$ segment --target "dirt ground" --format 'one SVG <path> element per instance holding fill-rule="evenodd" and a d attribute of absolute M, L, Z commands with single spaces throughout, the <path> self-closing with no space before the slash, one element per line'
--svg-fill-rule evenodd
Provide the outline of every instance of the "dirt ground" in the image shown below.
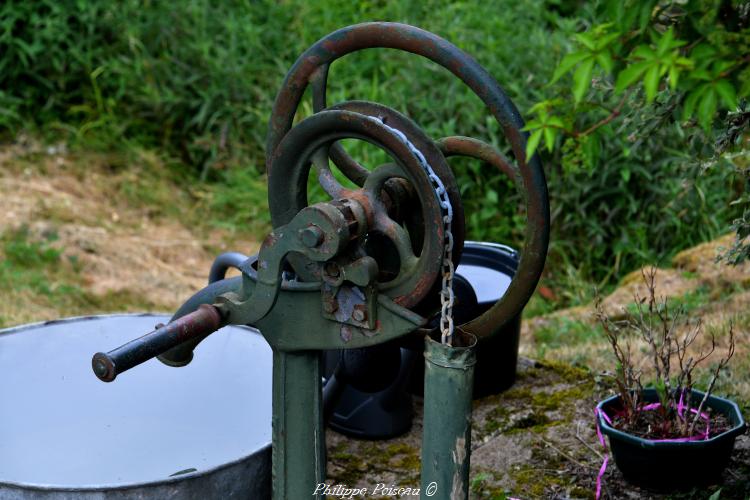
<path fill-rule="evenodd" d="M 200 218 L 189 205 L 184 208 L 184 218 L 164 210 L 158 205 L 169 200 L 141 198 L 132 191 L 141 190 L 149 179 L 140 179 L 137 166 L 124 170 L 108 165 L 110 159 L 99 154 L 75 155 L 67 153 L 64 147 L 41 149 L 34 143 L 0 150 L 0 236 L 22 231 L 29 242 L 42 242 L 61 252 L 60 266 L 67 269 L 67 273 L 46 273 L 47 280 L 64 279 L 81 288 L 91 297 L 113 297 L 115 300 L 92 301 L 91 306 L 71 307 L 69 303 L 57 304 L 44 298 L 10 287 L 0 305 L 0 315 L 6 326 L 85 313 L 137 310 L 145 306 L 157 311 L 173 311 L 188 297 L 205 285 L 210 264 L 219 252 L 231 250 L 251 254 L 257 251 L 259 244 L 251 237 L 204 225 L 197 231 L 194 226 Z M 171 201 L 176 205 L 195 203 L 193 199 L 165 180 L 155 179 L 161 197 L 175 196 Z"/>
<path fill-rule="evenodd" d="M 167 193 L 143 201 L 131 192 L 143 188 L 130 169 L 109 168 L 105 156 L 74 156 L 62 148 L 52 149 L 26 145 L 21 151 L 11 148 L 0 150 L 0 238 L 20 234 L 32 243 L 40 241 L 59 251 L 61 258 L 32 279 L 52 282 L 50 287 L 18 287 L 9 282 L 1 289 L 0 316 L 5 326 L 81 314 L 134 310 L 171 311 L 204 284 L 212 260 L 220 251 L 235 250 L 253 254 L 258 248 L 256 239 L 203 224 L 196 230 L 199 217 L 186 208 L 184 216 L 160 209 L 171 197 L 176 204 L 192 201 L 167 183 L 160 188 Z M 590 329 L 592 307 L 586 306 L 524 321 L 522 332 L 522 357 L 515 386 L 504 393 L 476 401 L 473 413 L 471 498 L 594 498 L 595 479 L 604 454 L 593 428 L 593 409 L 597 400 L 609 393 L 602 373 L 611 365 L 603 339 L 587 336 L 579 342 L 563 341 L 557 346 L 545 347 L 544 361 L 536 361 L 545 338 L 539 333 L 556 325 L 555 321 L 579 322 L 587 333 Z M 714 263 L 715 249 L 728 241 L 721 240 L 678 254 L 671 267 L 658 272 L 659 291 L 668 297 L 695 297 L 707 327 L 722 329 L 731 318 L 738 326 L 738 349 L 735 371 L 746 373 L 730 384 L 735 394 L 750 402 L 750 346 L 746 311 L 750 300 L 750 267 L 728 268 Z M 327 433 L 330 481 L 341 484 L 371 486 L 378 482 L 415 487 L 419 485 L 421 426 L 421 401 L 415 400 L 415 420 L 410 432 L 401 438 L 380 442 L 349 439 L 331 431 Z M 721 498 L 745 498 L 749 495 L 750 441 L 742 435 L 724 477 Z M 717 487 L 667 496 L 646 492 L 625 483 L 612 463 L 604 476 L 604 496 L 611 498 L 707 498 Z M 636 272 L 603 302 L 612 316 L 633 299 L 640 273 Z M 57 284 L 73 285 L 83 298 L 73 304 L 56 300 Z M 22 266 L 11 270 L 26 280 L 32 270 Z M 0 261 L 11 258 L 0 249 Z"/>
<path fill-rule="evenodd" d="M 472 424 L 470 499 L 594 499 L 596 478 L 606 453 L 595 434 L 593 409 L 598 401 L 611 393 L 597 374 L 561 363 L 537 361 L 520 358 L 516 383 L 506 392 L 474 401 Z M 402 437 L 378 442 L 348 438 L 330 430 L 327 434 L 329 482 L 357 488 L 371 488 L 378 483 L 407 487 L 419 487 L 422 400 L 414 398 L 415 417 L 411 430 Z M 721 499 L 746 499 L 750 491 L 750 438 L 744 434 L 738 438 L 732 459 L 723 476 L 723 483 L 709 488 L 666 494 L 648 491 L 626 482 L 611 461 L 603 477 L 602 498 L 623 499 L 705 499 L 721 487 Z"/>

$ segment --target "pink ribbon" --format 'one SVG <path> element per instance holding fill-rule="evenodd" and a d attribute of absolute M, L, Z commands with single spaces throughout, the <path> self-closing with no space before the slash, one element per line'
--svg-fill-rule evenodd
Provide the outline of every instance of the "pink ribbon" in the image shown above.
<path fill-rule="evenodd" d="M 599 500 L 601 493 L 603 475 L 606 471 L 609 459 L 609 455 L 605 439 L 601 431 L 599 418 L 596 418 L 596 431 L 599 441 L 605 452 L 604 459 L 597 476 L 596 483 L 595 499 Z M 600 416 L 611 426 L 612 422 L 608 415 L 597 406 L 595 409 L 595 416 Z"/>

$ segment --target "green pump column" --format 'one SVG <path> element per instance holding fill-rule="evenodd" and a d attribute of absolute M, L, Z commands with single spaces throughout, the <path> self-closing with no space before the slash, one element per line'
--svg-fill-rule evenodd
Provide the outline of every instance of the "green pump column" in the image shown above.
<path fill-rule="evenodd" d="M 471 436 L 471 420 L 474 365 L 476 361 L 474 347 L 476 339 L 473 335 L 459 339 L 457 331 L 453 341 L 465 346 L 449 346 L 426 337 L 425 358 L 424 407 L 422 457 L 421 498 L 433 500 L 459 500 L 468 498 Z"/>
<path fill-rule="evenodd" d="M 317 485 L 325 480 L 324 436 L 322 410 L 320 355 L 319 351 L 286 352 L 273 349 L 273 438 L 272 461 L 273 500 L 297 500 L 305 498 L 321 499 L 323 495 L 314 495 Z"/>

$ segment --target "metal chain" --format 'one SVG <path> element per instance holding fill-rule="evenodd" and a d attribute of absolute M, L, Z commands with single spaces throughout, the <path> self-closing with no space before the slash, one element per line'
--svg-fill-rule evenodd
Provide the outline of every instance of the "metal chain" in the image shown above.
<path fill-rule="evenodd" d="M 440 320 L 441 342 L 447 345 L 452 345 L 452 338 L 454 330 L 453 313 L 455 298 L 453 290 L 453 282 L 455 270 L 452 259 L 452 254 L 454 242 L 452 231 L 453 209 L 446 189 L 442 181 L 436 174 L 422 153 L 408 139 L 402 132 L 386 124 L 382 118 L 376 118 L 367 116 L 368 118 L 376 121 L 394 134 L 407 146 L 427 175 L 434 189 L 443 213 L 445 240 L 442 263 L 442 283 L 440 295 L 441 305 L 441 316 Z"/>

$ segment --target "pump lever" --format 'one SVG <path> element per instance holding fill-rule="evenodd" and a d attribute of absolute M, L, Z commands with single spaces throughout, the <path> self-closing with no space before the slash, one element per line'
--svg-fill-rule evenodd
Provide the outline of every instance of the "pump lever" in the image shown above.
<path fill-rule="evenodd" d="M 206 336 L 224 326 L 224 321 L 221 313 L 217 307 L 207 304 L 201 304 L 197 310 L 179 318 L 123 345 L 107 353 L 97 352 L 92 359 L 92 368 L 97 377 L 103 381 L 110 382 L 119 374 L 165 352 L 170 349 L 188 340 Z"/>

